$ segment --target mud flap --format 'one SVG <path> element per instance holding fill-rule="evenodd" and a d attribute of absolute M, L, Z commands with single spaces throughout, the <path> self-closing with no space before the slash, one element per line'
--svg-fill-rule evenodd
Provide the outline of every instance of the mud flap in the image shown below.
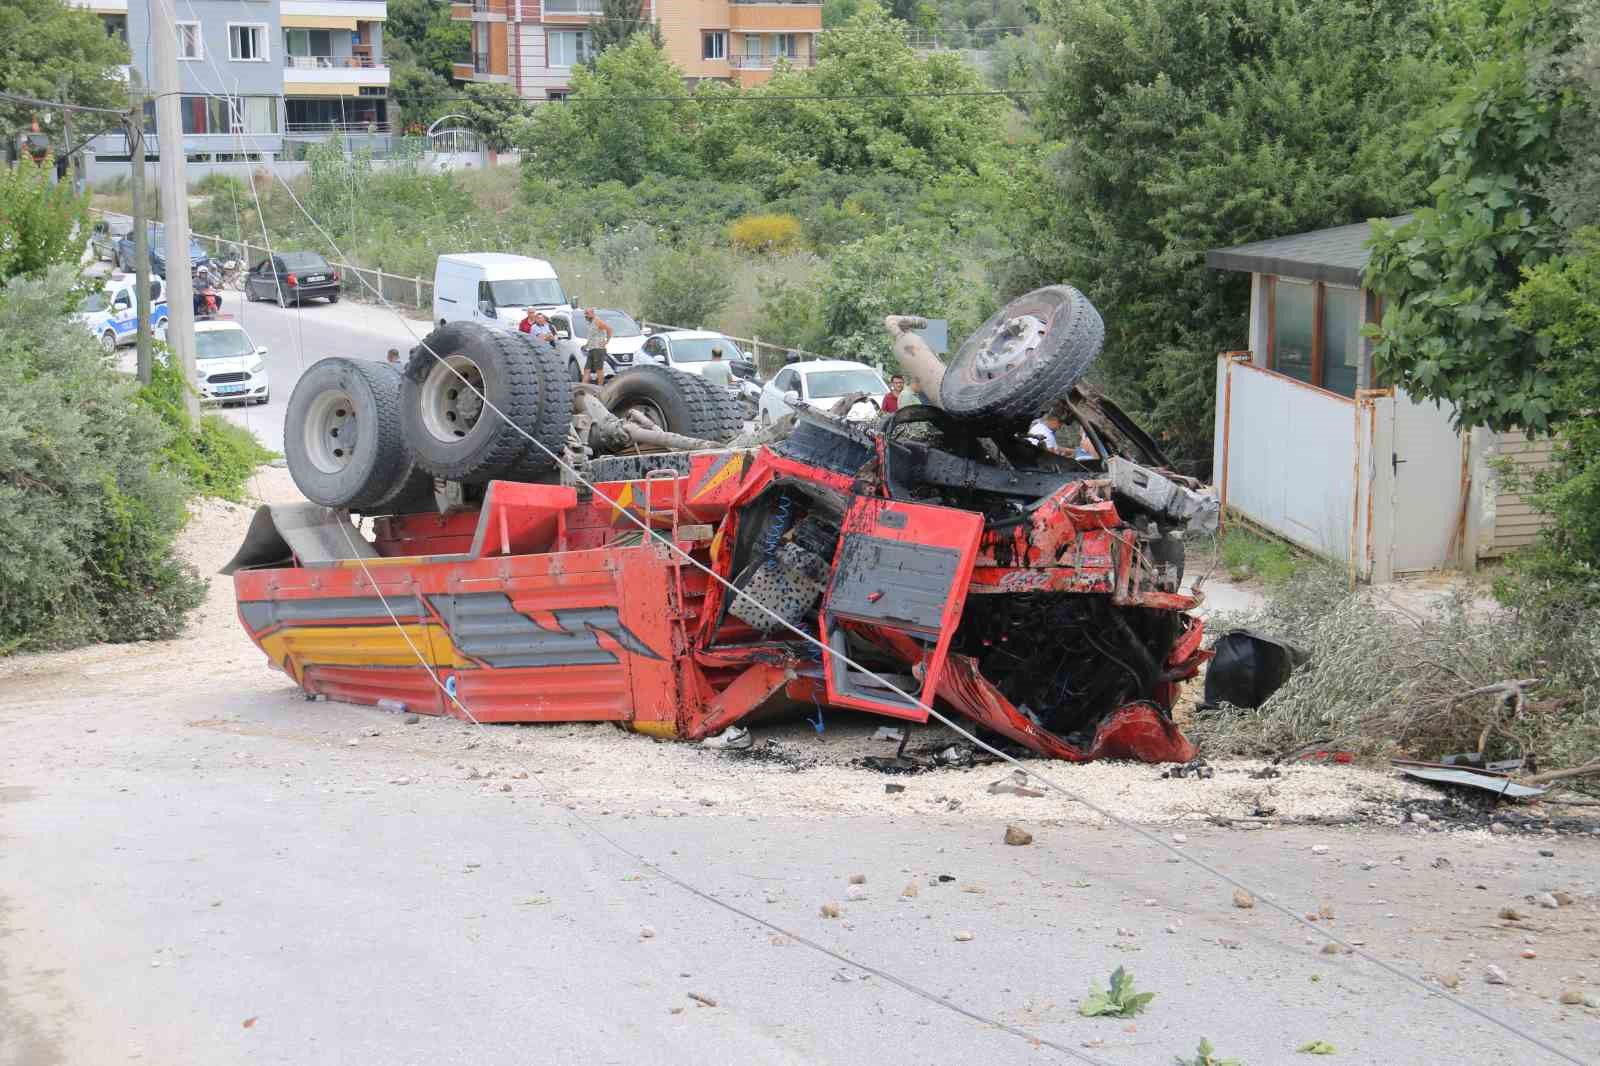
<path fill-rule="evenodd" d="M 821 626 L 831 652 L 824 676 L 829 703 L 924 722 L 928 712 L 864 672 L 849 666 L 840 656 L 848 653 L 848 633 L 853 630 L 894 649 L 916 669 L 916 675 L 880 673 L 902 691 L 918 693 L 923 704 L 931 702 L 962 612 L 983 526 L 983 518 L 974 512 L 858 496 L 847 512 L 829 586 L 822 603 Z"/>

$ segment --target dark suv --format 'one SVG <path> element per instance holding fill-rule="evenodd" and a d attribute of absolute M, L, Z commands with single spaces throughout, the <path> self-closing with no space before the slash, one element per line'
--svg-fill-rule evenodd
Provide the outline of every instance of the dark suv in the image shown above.
<path fill-rule="evenodd" d="M 256 264 L 243 278 L 243 286 L 247 299 L 252 301 L 263 300 L 275 301 L 281 306 L 300 303 L 313 298 L 325 298 L 331 303 L 337 302 L 340 294 L 340 274 L 322 256 L 314 252 L 281 252 Z"/>

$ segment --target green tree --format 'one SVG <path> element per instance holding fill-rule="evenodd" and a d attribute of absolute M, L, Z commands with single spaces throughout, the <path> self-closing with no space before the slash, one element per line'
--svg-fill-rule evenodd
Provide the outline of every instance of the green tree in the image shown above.
<path fill-rule="evenodd" d="M 517 134 L 517 143 L 524 153 L 524 172 L 538 176 L 569 175 L 591 183 L 613 180 L 632 186 L 647 174 L 673 176 L 693 174 L 699 166 L 691 150 L 693 118 L 682 73 L 645 37 L 637 36 L 627 44 L 607 49 L 597 60 L 593 69 L 574 68 L 566 106 L 539 108 Z"/>
<path fill-rule="evenodd" d="M 894 227 L 839 248 L 826 262 L 817 287 L 816 302 L 820 312 L 821 351 L 887 368 L 891 355 L 890 337 L 882 325 L 888 314 L 909 314 L 949 320 L 949 336 L 957 343 L 979 325 L 991 310 L 992 298 L 964 271 L 965 264 L 947 248 L 937 233 Z"/>
<path fill-rule="evenodd" d="M 1403 386 L 1412 396 L 1450 402 L 1461 425 L 1544 430 L 1563 415 L 1554 395 L 1560 371 L 1548 362 L 1549 340 L 1520 326 L 1511 314 L 1509 294 L 1520 283 L 1522 272 L 1549 259 L 1559 248 L 1560 232 L 1538 177 L 1568 162 L 1567 150 L 1555 134 L 1567 108 L 1582 106 L 1561 80 L 1540 76 L 1540 58 L 1572 47 L 1576 4 L 1561 0 L 1509 0 L 1487 33 L 1487 45 L 1459 93 L 1433 114 L 1419 162 L 1437 175 L 1430 189 L 1433 200 L 1402 227 L 1378 226 L 1366 283 L 1386 301 L 1374 354 L 1382 380 Z"/>
<path fill-rule="evenodd" d="M 8 0 L 0 6 L 0 90 L 44 100 L 64 99 L 85 106 L 120 109 L 126 108 L 126 91 L 117 67 L 129 62 L 129 49 L 123 41 L 108 34 L 101 18 L 87 9 L 57 0 Z M 9 137 L 38 119 L 41 129 L 54 135 L 56 145 L 61 145 L 61 112 L 0 99 L 0 125 Z M 81 111 L 74 116 L 74 139 L 80 140 L 118 124 L 118 116 Z"/>
<path fill-rule="evenodd" d="M 875 5 L 865 7 L 841 27 L 823 32 L 818 41 L 818 61 L 813 68 L 780 68 L 765 86 L 743 91 L 745 102 L 707 109 L 701 143 L 708 167 L 728 176 L 772 175 L 803 165 L 844 173 L 893 173 L 925 178 L 957 171 L 976 173 L 982 162 L 998 154 L 1004 139 L 1004 106 L 992 97 L 959 95 L 987 89 L 979 72 L 954 53 L 918 54 L 904 39 L 905 23 L 892 19 Z"/>
<path fill-rule="evenodd" d="M 657 250 L 645 260 L 645 275 L 641 293 L 641 311 L 645 320 L 683 328 L 713 328 L 719 315 L 732 297 L 734 289 L 732 267 L 725 256 L 717 252 L 686 248 Z"/>
<path fill-rule="evenodd" d="M 469 53 L 471 32 L 469 23 L 451 20 L 450 4 L 429 0 L 393 0 L 387 7 L 387 20 L 385 24 L 385 47 L 391 53 L 390 64 L 394 68 L 396 55 L 394 46 L 397 42 L 403 47 L 397 56 L 446 80 L 453 76 L 453 65 Z"/>
<path fill-rule="evenodd" d="M 1148 418 L 1179 458 L 1201 469 L 1210 457 L 1215 354 L 1244 345 L 1248 314 L 1248 277 L 1208 269 L 1203 256 L 1211 248 L 1399 213 L 1415 204 L 1426 182 L 1420 167 L 1399 149 L 1408 122 L 1442 97 L 1452 70 L 1433 7 L 1397 0 L 1044 0 L 1044 22 L 1064 43 L 1046 62 L 1048 92 L 1031 110 L 1036 130 L 1059 146 L 1034 161 L 1019 156 L 1012 171 L 1030 173 L 1011 219 L 1015 254 L 1001 282 L 1007 294 L 1060 281 L 1080 286 L 1100 308 L 1108 327 L 1105 350 L 1096 372 L 1120 401 Z"/>
<path fill-rule="evenodd" d="M 467 127 L 475 131 L 492 151 L 503 152 L 509 149 L 514 142 L 519 126 L 527 112 L 526 104 L 512 85 L 473 82 L 465 86 L 462 98 L 454 104 L 453 110 L 465 117 Z"/>
<path fill-rule="evenodd" d="M 659 25 L 656 21 L 643 17 L 643 0 L 602 0 L 602 14 L 589 23 L 590 68 L 594 67 L 598 56 L 610 48 L 627 43 L 636 35 L 644 34 L 656 48 L 661 49 L 664 44 Z"/>
<path fill-rule="evenodd" d="M 88 230 L 88 196 L 77 196 L 70 183 L 54 181 L 54 167 L 25 157 L 9 168 L 0 163 L 0 283 L 18 276 L 37 276 L 55 264 L 74 264 L 80 259 Z"/>
<path fill-rule="evenodd" d="M 400 113 L 392 118 L 403 130 L 416 134 L 423 133 L 434 120 L 454 110 L 454 95 L 447 79 L 426 68 L 409 62 L 391 64 L 390 100 Z"/>

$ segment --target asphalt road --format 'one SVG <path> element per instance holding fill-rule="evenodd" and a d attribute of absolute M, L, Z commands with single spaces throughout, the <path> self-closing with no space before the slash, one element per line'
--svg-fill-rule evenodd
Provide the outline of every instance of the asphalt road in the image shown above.
<path fill-rule="evenodd" d="M 605 838 L 642 853 L 711 895 L 968 1008 L 1106 1064 L 1164 1064 L 1205 1037 L 1249 1064 L 1294 1063 L 1299 1044 L 1326 1039 L 1348 1064 L 1557 1062 L 1349 956 L 1326 956 L 1278 915 L 1230 906 L 1228 887 L 1113 828 L 1036 825 L 1032 847 L 1006 847 L 989 819 L 739 817 L 663 794 L 683 815 L 666 819 L 549 802 L 541 788 L 562 789 L 562 765 L 540 757 L 537 732 L 502 729 L 471 753 L 462 724 L 302 700 L 292 687 L 221 695 L 196 663 L 196 684 L 181 692 L 68 669 L 99 695 L 66 697 L 48 674 L 13 684 L 0 707 L 0 1066 L 112 1063 L 460 1064 L 599 1063 L 1042 1063 L 1074 1058 L 934 1004 L 689 892 L 636 863 Z M 1594 1016 L 1482 982 L 1479 951 L 1517 971 L 1517 940 L 1493 947 L 1483 939 L 1495 907 L 1552 883 L 1592 883 L 1594 845 L 1552 839 L 1558 859 L 1537 858 L 1538 840 L 1495 846 L 1470 838 L 1306 829 L 1246 834 L 1192 827 L 1187 847 L 1306 910 L 1328 900 L 1338 910 L 1338 930 L 1418 973 L 1446 962 L 1464 975 L 1458 996 L 1497 1011 L 1589 1062 L 1596 1049 Z M 1079 1017 L 1075 1003 L 1120 964 L 1157 1000 L 1135 1020 Z M 509 734 L 529 739 L 515 757 L 535 778 L 463 781 L 459 760 L 496 760 L 487 750 Z M 847 900 L 850 874 L 865 874 L 865 900 Z M 1561 956 L 1561 936 L 1540 936 L 1539 953 Z M 1554 973 L 1590 965 L 1570 959 L 1536 964 Z M 844 901 L 843 919 L 818 914 L 826 900 Z"/>
<path fill-rule="evenodd" d="M 300 307 L 279 308 L 275 304 L 246 302 L 240 292 L 226 291 L 224 311 L 232 313 L 258 346 L 266 346 L 271 386 L 270 403 L 260 406 L 231 405 L 221 409 L 227 418 L 252 430 L 266 447 L 281 453 L 283 446 L 283 422 L 286 403 L 302 371 L 320 359 L 332 356 L 383 360 L 389 348 L 397 348 L 404 360 L 416 342 L 404 323 L 391 309 L 343 300 L 334 306 L 317 300 Z M 418 338 L 427 334 L 427 321 L 410 322 Z"/>

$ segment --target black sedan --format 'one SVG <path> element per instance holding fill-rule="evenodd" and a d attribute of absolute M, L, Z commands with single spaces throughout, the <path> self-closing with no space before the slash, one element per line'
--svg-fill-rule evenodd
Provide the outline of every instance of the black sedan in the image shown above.
<path fill-rule="evenodd" d="M 325 298 L 331 303 L 337 303 L 340 293 L 340 273 L 319 254 L 312 252 L 281 252 L 256 264 L 242 279 L 246 299 L 253 301 L 265 300 L 277 302 L 281 306 L 303 303 L 306 299 Z"/>

